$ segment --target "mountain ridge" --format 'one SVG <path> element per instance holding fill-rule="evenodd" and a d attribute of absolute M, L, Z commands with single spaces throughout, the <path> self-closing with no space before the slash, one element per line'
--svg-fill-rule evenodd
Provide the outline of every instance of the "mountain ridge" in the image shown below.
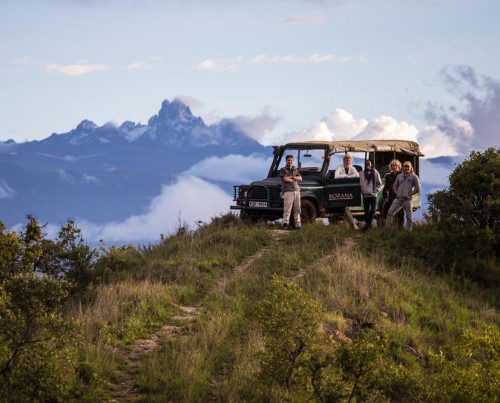
<path fill-rule="evenodd" d="M 0 142 L 0 196 L 1 220 L 10 226 L 23 221 L 27 214 L 35 215 L 43 222 L 61 222 L 75 217 L 99 223 L 120 220 L 143 211 L 150 200 L 160 193 L 162 185 L 170 183 L 179 175 L 204 159 L 212 157 L 223 157 L 230 154 L 249 155 L 257 153 L 269 154 L 268 149 L 249 137 L 235 124 L 227 119 L 218 124 L 206 125 L 201 117 L 194 116 L 189 107 L 178 100 L 164 100 L 159 111 L 149 119 L 146 125 L 129 121 L 117 125 L 108 122 L 101 126 L 85 118 L 71 131 L 59 134 L 54 133 L 45 139 L 18 143 L 12 140 Z"/>

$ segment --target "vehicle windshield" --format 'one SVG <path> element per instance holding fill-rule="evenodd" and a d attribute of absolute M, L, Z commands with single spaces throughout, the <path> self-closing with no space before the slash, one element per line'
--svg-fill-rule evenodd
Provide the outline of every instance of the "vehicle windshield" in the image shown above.
<path fill-rule="evenodd" d="M 321 171 L 324 162 L 325 150 L 323 149 L 286 149 L 283 153 L 280 161 L 278 167 L 278 171 L 286 165 L 286 156 L 291 154 L 294 158 L 294 164 L 301 172 L 317 172 Z"/>

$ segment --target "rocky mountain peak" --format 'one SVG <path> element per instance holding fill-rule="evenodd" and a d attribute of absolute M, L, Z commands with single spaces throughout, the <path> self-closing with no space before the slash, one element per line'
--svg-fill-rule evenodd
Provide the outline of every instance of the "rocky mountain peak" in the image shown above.
<path fill-rule="evenodd" d="M 188 128 L 204 126 L 204 123 L 202 119 L 193 115 L 189 107 L 175 98 L 172 102 L 165 100 L 162 103 L 161 108 L 157 115 L 155 115 L 149 119 L 148 126 L 153 127 L 166 127 L 179 129 L 179 127 L 184 126 Z"/>
<path fill-rule="evenodd" d="M 79 124 L 78 124 L 75 130 L 75 131 L 82 132 L 90 132 L 94 130 L 98 127 L 95 123 L 89 120 L 85 119 Z"/>

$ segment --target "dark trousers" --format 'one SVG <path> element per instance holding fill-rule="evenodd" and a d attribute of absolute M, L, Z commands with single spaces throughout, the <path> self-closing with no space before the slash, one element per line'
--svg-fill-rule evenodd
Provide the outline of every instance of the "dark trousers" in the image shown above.
<path fill-rule="evenodd" d="M 377 197 L 364 197 L 363 195 L 363 202 L 365 217 L 365 222 L 366 224 L 365 228 L 367 229 L 371 228 L 372 223 L 376 210 Z"/>
<path fill-rule="evenodd" d="M 399 210 L 395 215 L 395 220 L 398 226 L 403 227 L 404 225 L 404 209 Z M 383 214 L 384 221 L 386 220 L 390 206 L 392 205 L 393 200 L 388 199 L 384 204 L 383 207 Z"/>

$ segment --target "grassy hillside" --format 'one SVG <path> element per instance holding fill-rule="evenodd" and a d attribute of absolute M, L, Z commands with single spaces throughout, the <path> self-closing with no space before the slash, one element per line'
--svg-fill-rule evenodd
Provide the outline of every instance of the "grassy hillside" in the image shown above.
<path fill-rule="evenodd" d="M 86 288 L 75 291 L 65 300 L 60 318 L 67 327 L 63 356 L 52 357 L 52 366 L 40 365 L 41 371 L 52 374 L 47 381 L 60 386 L 51 398 L 62 401 L 230 401 L 498 401 L 500 394 L 500 327 L 498 281 L 486 284 L 433 268 L 424 252 L 412 253 L 411 236 L 416 236 L 425 228 L 416 228 L 412 234 L 377 230 L 361 235 L 342 226 L 317 224 L 305 226 L 302 231 L 284 231 L 266 225 L 248 226 L 229 214 L 219 218 L 193 232 L 180 228 L 177 234 L 147 247 L 103 248 L 86 278 Z M 48 400 L 51 394 L 40 385 L 18 395 L 33 400 Z M 61 339 L 46 342 L 45 351 L 60 351 Z M 8 349 L 5 337 L 0 343 L 4 354 Z M 17 383 L 12 376 L 7 378 L 11 387 Z"/>

